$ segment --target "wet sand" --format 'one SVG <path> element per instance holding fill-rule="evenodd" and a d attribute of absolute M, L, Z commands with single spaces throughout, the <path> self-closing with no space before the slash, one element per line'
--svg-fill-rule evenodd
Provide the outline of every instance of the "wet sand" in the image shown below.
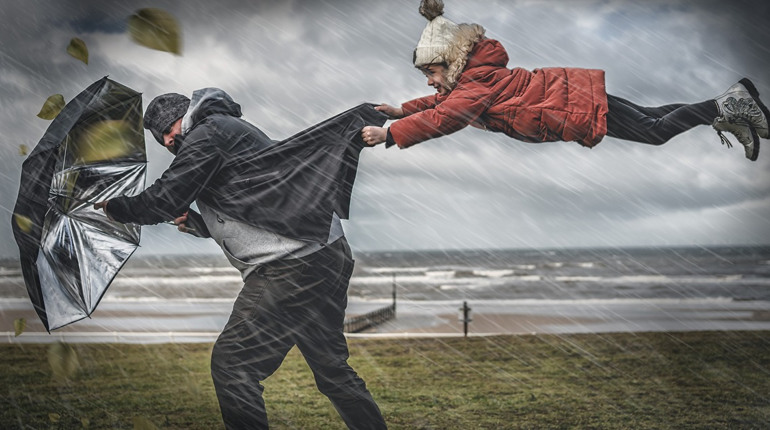
<path fill-rule="evenodd" d="M 471 321 L 468 326 L 469 335 L 552 333 L 578 333 L 727 330 L 770 330 L 770 302 L 763 301 L 697 300 L 611 300 L 558 301 L 536 300 L 527 301 L 503 300 L 469 302 Z M 226 322 L 232 307 L 232 299 L 213 299 L 103 300 L 93 316 L 47 334 L 27 299 L 1 299 L 0 304 L 0 342 L 115 342 L 138 343 L 179 342 L 213 342 Z M 350 334 L 349 337 L 377 337 L 462 336 L 461 301 L 398 301 L 396 318 L 364 333 Z M 390 304 L 387 299 L 371 301 L 351 300 L 348 309 L 348 316 L 359 315 Z M 23 317 L 27 323 L 24 333 L 16 337 L 14 331 L 14 321 Z"/>
<path fill-rule="evenodd" d="M 471 320 L 468 324 L 468 333 L 473 335 L 549 333 L 580 333 L 725 330 L 770 330 L 770 301 L 737 302 L 726 300 L 686 300 L 664 299 L 642 300 L 609 300 L 558 301 L 520 301 L 510 300 L 469 302 Z M 463 333 L 461 303 L 413 302 L 399 304 L 398 317 L 370 331 L 374 333 L 389 334 L 400 334 Z"/>

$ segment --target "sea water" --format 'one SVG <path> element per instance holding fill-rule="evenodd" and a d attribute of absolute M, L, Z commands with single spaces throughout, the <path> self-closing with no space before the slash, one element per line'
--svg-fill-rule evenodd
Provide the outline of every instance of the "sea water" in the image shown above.
<path fill-rule="evenodd" d="M 350 283 L 349 298 L 363 300 L 391 298 L 394 288 L 399 299 L 414 300 L 520 300 L 647 299 L 727 299 L 735 301 L 770 300 L 770 247 L 683 247 L 679 248 L 642 248 L 428 251 L 380 252 L 355 252 L 356 266 Z M 105 299 L 186 299 L 234 298 L 242 286 L 240 274 L 220 255 L 206 256 L 133 256 L 118 275 L 105 295 Z M 26 298 L 27 294 L 18 261 L 0 261 L 0 298 Z"/>
<path fill-rule="evenodd" d="M 603 299 L 726 299 L 738 301 L 770 299 L 770 247 L 624 248 L 601 249 L 499 250 L 368 253 L 358 253 L 359 266 L 351 285 L 351 296 L 364 298 L 387 295 L 395 282 L 398 296 L 413 300 L 503 300 L 507 299 L 570 300 Z"/>

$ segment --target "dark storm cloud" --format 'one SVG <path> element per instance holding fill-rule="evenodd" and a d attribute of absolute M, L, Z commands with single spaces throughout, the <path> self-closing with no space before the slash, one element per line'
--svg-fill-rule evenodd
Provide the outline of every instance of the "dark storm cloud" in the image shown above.
<path fill-rule="evenodd" d="M 102 11 L 87 11 L 84 15 L 77 18 L 69 22 L 70 27 L 76 34 L 103 33 L 124 33 L 127 29 L 127 23 L 125 17 L 120 16 L 110 15 Z"/>

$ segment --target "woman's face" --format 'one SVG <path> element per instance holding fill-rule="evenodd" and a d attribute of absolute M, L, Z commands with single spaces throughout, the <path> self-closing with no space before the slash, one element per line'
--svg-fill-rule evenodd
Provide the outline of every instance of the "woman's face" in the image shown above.
<path fill-rule="evenodd" d="M 427 84 L 435 88 L 440 95 L 447 95 L 451 90 L 446 82 L 445 73 L 447 69 L 444 65 L 438 64 L 432 64 L 420 69 L 428 79 Z"/>

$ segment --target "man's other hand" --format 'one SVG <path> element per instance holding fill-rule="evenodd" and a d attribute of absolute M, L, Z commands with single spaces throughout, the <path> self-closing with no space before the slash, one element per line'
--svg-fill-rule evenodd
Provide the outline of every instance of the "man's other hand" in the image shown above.
<path fill-rule="evenodd" d="M 186 211 L 180 216 L 174 219 L 173 222 L 177 227 L 178 231 L 185 233 L 190 233 L 196 231 L 193 229 L 191 229 L 186 226 L 186 224 L 188 217 L 188 212 Z"/>

